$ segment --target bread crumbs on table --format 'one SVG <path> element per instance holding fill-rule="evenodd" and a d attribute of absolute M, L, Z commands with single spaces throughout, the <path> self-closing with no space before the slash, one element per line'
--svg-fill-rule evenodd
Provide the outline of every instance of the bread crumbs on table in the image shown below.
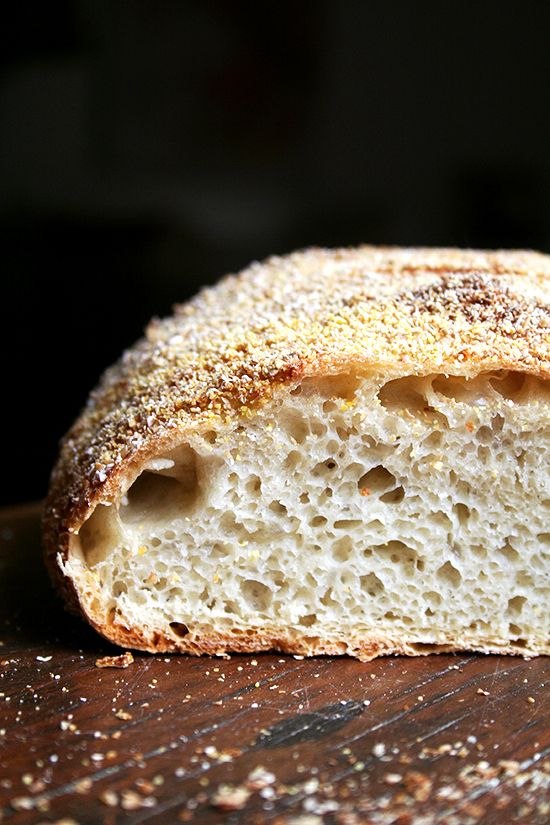
<path fill-rule="evenodd" d="M 99 668 L 106 668 L 110 667 L 117 668 L 125 668 L 134 662 L 134 658 L 131 652 L 127 651 L 125 653 L 115 656 L 109 656 L 98 658 L 95 662 L 95 666 Z"/>
<path fill-rule="evenodd" d="M 251 791 L 241 785 L 237 786 L 227 785 L 220 785 L 211 799 L 211 805 L 216 808 L 223 811 L 228 811 L 241 810 L 245 805 L 251 795 Z"/>
<path fill-rule="evenodd" d="M 102 803 L 110 807 L 117 807 L 119 800 L 118 794 L 112 790 L 107 789 L 100 794 L 99 798 Z"/>
<path fill-rule="evenodd" d="M 423 802 L 427 800 L 431 793 L 433 785 L 432 781 L 427 775 L 417 771 L 409 771 L 404 778 L 404 784 L 407 791 L 409 793 L 413 796 L 416 801 Z"/>
<path fill-rule="evenodd" d="M 120 805 L 123 810 L 130 811 L 138 810 L 142 808 L 153 808 L 157 803 L 156 797 L 152 796 L 142 796 L 135 791 L 128 789 L 122 791 Z"/>
<path fill-rule="evenodd" d="M 392 772 L 384 774 L 383 780 L 386 784 L 391 785 L 395 785 L 401 783 L 403 779 L 402 775 L 397 773 L 390 773 Z"/>

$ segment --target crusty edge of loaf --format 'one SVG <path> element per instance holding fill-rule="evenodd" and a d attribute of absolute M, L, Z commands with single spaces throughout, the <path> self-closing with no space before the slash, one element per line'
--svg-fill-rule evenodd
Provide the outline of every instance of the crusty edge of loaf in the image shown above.
<path fill-rule="evenodd" d="M 71 541 L 99 502 L 115 502 L 124 486 L 128 486 L 146 461 L 182 443 L 195 432 L 199 434 L 211 427 L 211 423 L 200 416 L 195 419 L 192 413 L 182 418 L 176 429 L 148 435 L 141 447 L 130 453 L 128 458 L 108 469 L 100 483 L 93 483 L 83 478 L 69 496 L 64 483 L 73 473 L 70 467 L 71 456 L 65 452 L 58 462 L 44 510 L 43 531 L 46 564 L 53 581 L 71 611 L 82 615 L 103 635 L 119 644 L 150 650 L 164 650 L 170 639 L 153 643 L 137 628 L 113 631 L 91 614 L 80 598 L 76 583 L 62 570 L 71 550 Z M 327 360 L 315 353 L 310 357 L 301 356 L 284 363 L 279 371 L 269 374 L 250 400 L 246 399 L 248 415 L 265 399 L 309 377 L 325 376 L 349 369 L 374 370 L 388 380 L 413 374 L 420 375 L 435 371 L 472 376 L 482 371 L 496 369 L 510 369 L 536 375 L 544 379 L 550 378 L 550 364 L 543 349 L 540 358 L 532 357 L 526 362 L 513 356 L 514 351 L 503 348 L 490 352 L 469 348 L 466 361 L 458 361 L 455 355 L 435 364 L 429 359 L 412 362 L 380 361 L 369 363 L 348 352 L 344 358 L 333 352 Z M 287 630 L 265 641 L 260 630 L 257 636 L 251 636 L 252 642 L 239 642 L 239 649 L 258 650 L 268 647 L 300 653 L 305 643 L 312 653 L 332 653 L 334 644 L 327 640 L 309 644 Z M 394 641 L 374 637 L 367 643 L 358 641 L 359 658 L 368 658 L 388 652 L 412 652 Z M 193 649 L 189 641 L 181 640 L 175 649 L 187 652 L 210 652 L 211 648 L 225 644 L 211 635 Z M 544 267 L 544 283 L 550 280 L 549 258 L 535 253 L 520 253 Z M 460 265 L 462 252 L 455 250 L 441 250 L 442 261 L 451 254 L 456 256 L 456 268 Z M 490 265 L 499 255 L 504 260 L 508 253 L 486 253 Z M 520 282 L 524 275 L 510 271 L 506 275 Z M 497 647 L 499 652 L 517 653 L 517 649 Z M 229 414 L 233 421 L 239 417 L 238 407 Z M 464 649 L 464 644 L 457 640 L 452 649 Z M 418 267 L 422 267 L 422 250 L 418 250 Z M 276 641 L 279 637 L 286 639 L 280 648 Z M 492 652 L 490 643 L 480 649 Z M 318 254 L 323 257 L 328 251 L 319 249 Z M 83 415 L 76 425 L 87 422 Z M 87 432 L 91 442 L 94 430 Z M 533 656 L 535 651 L 520 651 Z M 429 313 L 425 319 L 429 325 L 431 317 Z"/>

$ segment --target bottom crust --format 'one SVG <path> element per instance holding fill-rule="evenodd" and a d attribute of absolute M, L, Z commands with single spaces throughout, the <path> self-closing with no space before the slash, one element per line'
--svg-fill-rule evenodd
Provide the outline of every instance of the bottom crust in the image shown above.
<path fill-rule="evenodd" d="M 432 643 L 398 640 L 382 635 L 364 633 L 344 638 L 309 636 L 295 630 L 280 630 L 255 627 L 218 632 L 209 628 L 189 630 L 183 625 L 177 625 L 173 637 L 154 631 L 148 633 L 144 630 L 116 624 L 105 627 L 92 620 L 93 627 L 110 641 L 123 647 L 128 647 L 152 653 L 185 653 L 198 656 L 203 655 L 226 656 L 231 653 L 257 653 L 271 651 L 304 656 L 327 655 L 331 656 L 348 655 L 366 663 L 380 656 L 393 655 L 421 656 L 436 653 L 463 652 L 474 652 L 516 655 L 527 657 L 550 654 L 550 646 L 542 642 L 529 644 L 503 640 L 475 637 L 450 638 Z"/>

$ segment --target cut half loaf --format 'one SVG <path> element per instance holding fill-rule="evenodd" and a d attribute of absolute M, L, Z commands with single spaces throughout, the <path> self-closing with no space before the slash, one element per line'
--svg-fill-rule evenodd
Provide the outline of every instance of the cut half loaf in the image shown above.
<path fill-rule="evenodd" d="M 122 645 L 146 650 L 217 654 L 270 649 L 302 654 L 347 653 L 366 660 L 381 654 L 470 650 L 531 655 L 550 652 L 550 258 L 534 253 L 362 247 L 332 251 L 315 249 L 269 260 L 202 292 L 168 319 L 151 323 L 145 336 L 104 377 L 62 445 L 45 511 L 45 544 L 50 567 L 67 600 L 104 636 Z"/>

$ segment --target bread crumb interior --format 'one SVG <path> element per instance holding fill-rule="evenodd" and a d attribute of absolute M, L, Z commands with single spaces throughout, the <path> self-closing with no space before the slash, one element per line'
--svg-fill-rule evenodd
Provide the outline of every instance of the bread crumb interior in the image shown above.
<path fill-rule="evenodd" d="M 487 640 L 519 649 L 547 650 L 550 625 L 550 383 L 519 372 L 495 371 L 472 378 L 438 375 L 404 377 L 384 383 L 377 377 L 347 374 L 303 381 L 219 432 L 213 430 L 148 463 L 117 505 L 100 504 L 79 532 L 78 550 L 99 587 L 91 597 L 98 612 L 129 627 L 144 626 L 175 639 L 192 632 L 285 628 L 314 637 L 339 639 L 374 632 L 401 639 L 419 652 L 455 638 L 474 648 Z"/>

